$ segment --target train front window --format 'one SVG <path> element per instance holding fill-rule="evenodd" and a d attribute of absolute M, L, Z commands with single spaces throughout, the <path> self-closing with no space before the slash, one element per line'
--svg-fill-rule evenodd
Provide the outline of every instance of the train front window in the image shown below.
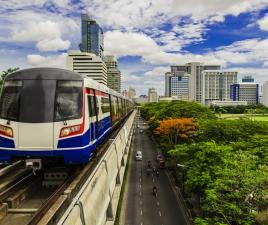
<path fill-rule="evenodd" d="M 32 123 L 46 123 L 53 122 L 54 110 L 54 103 L 56 84 L 55 80 L 33 79 L 35 80 L 23 80 L 23 86 L 21 94 L 20 102 L 19 107 L 19 122 Z"/>
<path fill-rule="evenodd" d="M 6 81 L 4 85 L 0 102 L 0 117 L 4 119 L 16 121 L 18 119 L 19 109 L 19 100 L 22 87 L 22 81 Z"/>
<path fill-rule="evenodd" d="M 55 121 L 61 121 L 74 119 L 78 119 L 82 117 L 82 106 L 83 92 L 82 81 L 59 81 L 58 80 L 57 85 L 55 104 Z"/>

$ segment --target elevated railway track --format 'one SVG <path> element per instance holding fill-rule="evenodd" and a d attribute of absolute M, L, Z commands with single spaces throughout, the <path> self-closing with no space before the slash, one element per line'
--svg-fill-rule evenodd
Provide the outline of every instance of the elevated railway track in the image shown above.
<path fill-rule="evenodd" d="M 15 225 L 55 224 L 59 221 L 90 175 L 92 173 L 118 133 L 129 118 L 125 118 L 121 125 L 118 125 L 107 141 L 100 147 L 95 155 L 88 164 L 70 168 L 65 168 L 59 167 L 59 173 L 55 167 L 52 172 L 46 171 L 37 171 L 37 173 L 28 168 L 24 167 L 25 163 L 24 161 L 18 161 L 11 165 L 0 167 L 0 225 Z"/>

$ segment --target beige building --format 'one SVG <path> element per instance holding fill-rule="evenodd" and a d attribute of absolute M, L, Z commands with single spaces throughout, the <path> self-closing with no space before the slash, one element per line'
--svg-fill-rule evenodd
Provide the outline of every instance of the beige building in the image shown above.
<path fill-rule="evenodd" d="M 158 98 L 157 91 L 156 92 L 155 88 L 149 88 L 148 93 L 148 102 L 158 102 Z"/>
<path fill-rule="evenodd" d="M 121 93 L 121 73 L 118 67 L 118 65 L 116 57 L 111 55 L 107 55 L 109 56 L 104 56 L 104 58 L 103 59 L 106 65 L 107 69 L 107 86 L 112 89 L 118 92 L 119 93 Z"/>
<path fill-rule="evenodd" d="M 128 96 L 131 100 L 132 99 L 136 96 L 136 90 L 134 88 L 130 87 L 129 88 L 128 92 Z"/>
<path fill-rule="evenodd" d="M 107 69 L 105 64 L 100 57 L 92 53 L 82 52 L 75 50 L 70 50 L 69 52 L 68 50 L 67 63 L 67 67 L 68 69 L 73 71 L 87 76 L 98 82 L 107 86 Z"/>

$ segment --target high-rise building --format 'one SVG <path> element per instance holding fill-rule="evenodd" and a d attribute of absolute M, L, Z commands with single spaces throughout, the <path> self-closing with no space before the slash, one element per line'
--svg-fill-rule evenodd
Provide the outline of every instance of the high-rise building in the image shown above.
<path fill-rule="evenodd" d="M 103 57 L 104 45 L 103 31 L 102 30 L 95 20 L 91 19 L 87 14 L 82 14 L 81 17 L 81 29 L 82 41 L 80 45 L 79 45 L 81 52 L 84 52 L 93 53 L 98 56 Z"/>
<path fill-rule="evenodd" d="M 128 92 L 128 96 L 131 100 L 132 99 L 136 96 L 136 90 L 134 88 L 130 87 L 129 88 Z"/>
<path fill-rule="evenodd" d="M 165 91 L 165 95 L 170 97 L 175 96 L 180 100 L 183 100 L 188 101 L 189 99 L 189 92 L 190 94 L 189 83 L 190 75 L 182 71 L 175 71 L 177 72 L 170 73 L 166 73 L 165 77 L 166 81 L 166 86 L 165 84 L 166 89 Z"/>
<path fill-rule="evenodd" d="M 233 101 L 248 101 L 246 102 L 250 105 L 254 105 L 259 103 L 259 85 L 253 82 L 241 82 L 243 83 L 238 83 L 231 85 L 231 91 L 230 96 Z"/>
<path fill-rule="evenodd" d="M 104 56 L 103 59 L 106 65 L 107 69 L 107 86 L 112 89 L 118 92 L 119 93 L 121 93 L 121 73 L 118 67 L 118 65 L 117 60 L 115 56 L 110 55 L 108 56 Z"/>
<path fill-rule="evenodd" d="M 78 73 L 83 74 L 97 81 L 102 84 L 106 85 L 107 87 L 107 69 L 105 64 L 100 57 L 95 55 L 95 54 L 90 53 L 71 50 L 72 51 L 68 51 L 67 62 L 67 68 L 73 71 Z"/>
<path fill-rule="evenodd" d="M 157 102 L 158 101 L 158 97 L 157 92 L 155 88 L 149 88 L 148 91 L 148 102 Z"/>
<path fill-rule="evenodd" d="M 211 101 L 220 100 L 218 101 L 223 101 L 230 100 L 230 88 L 232 84 L 237 83 L 237 72 L 233 71 L 211 70 L 204 70 L 202 73 L 202 85 L 203 85 L 201 89 L 201 102 L 205 104 L 210 104 Z"/>
<path fill-rule="evenodd" d="M 262 89 L 263 95 L 263 104 L 268 107 L 268 81 L 266 81 L 264 85 L 263 83 Z"/>
<path fill-rule="evenodd" d="M 202 72 L 206 70 L 220 70 L 222 66 L 218 65 L 206 65 L 202 63 L 198 62 L 192 62 L 184 65 L 172 66 L 171 65 L 171 70 L 170 74 L 166 72 L 166 83 L 165 85 L 166 89 L 166 93 L 164 93 L 168 96 L 172 95 L 172 89 L 170 81 L 170 77 L 174 76 L 174 83 L 176 79 L 175 76 L 180 77 L 177 79 L 183 79 L 179 81 L 174 86 L 173 94 L 176 95 L 176 88 L 178 92 L 178 87 L 180 86 L 183 97 L 182 97 L 184 100 L 188 100 L 192 101 L 192 100 L 200 102 L 204 102 L 203 95 L 204 97 L 203 88 L 204 88 L 203 83 L 203 74 Z M 183 96 L 187 96 L 187 91 L 188 93 L 188 98 Z"/>
<path fill-rule="evenodd" d="M 251 76 L 245 76 L 242 78 L 242 82 L 254 82 L 254 78 Z"/>

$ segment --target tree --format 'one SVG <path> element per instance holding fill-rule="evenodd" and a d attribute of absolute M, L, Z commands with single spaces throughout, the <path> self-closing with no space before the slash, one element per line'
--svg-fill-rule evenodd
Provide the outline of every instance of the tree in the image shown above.
<path fill-rule="evenodd" d="M 167 139 L 169 144 L 171 145 L 175 145 L 179 143 L 179 141 L 184 141 L 190 138 L 194 134 L 195 134 L 198 128 L 198 126 L 196 122 L 194 122 L 192 118 L 182 118 L 178 119 L 168 119 L 160 121 L 159 127 L 154 130 L 155 134 L 161 135 Z"/>
<path fill-rule="evenodd" d="M 268 172 L 267 165 L 260 162 L 259 157 L 250 151 L 238 149 L 238 145 L 218 144 L 212 141 L 193 144 L 178 145 L 175 149 L 169 152 L 173 158 L 176 158 L 178 163 L 185 165 L 186 181 L 187 190 L 200 194 L 202 200 L 201 207 L 204 213 L 204 220 L 196 220 L 196 224 L 207 224 L 211 225 L 218 224 L 236 224 L 252 224 L 254 220 L 253 211 L 257 211 L 261 210 L 263 205 L 266 205 L 264 196 L 265 196 L 264 190 L 268 181 Z"/>
<path fill-rule="evenodd" d="M 2 73 L 0 75 L 0 91 L 1 91 L 5 77 L 11 73 L 15 72 L 16 71 L 20 69 L 18 68 L 10 68 L 4 71 L 2 71 Z"/>

